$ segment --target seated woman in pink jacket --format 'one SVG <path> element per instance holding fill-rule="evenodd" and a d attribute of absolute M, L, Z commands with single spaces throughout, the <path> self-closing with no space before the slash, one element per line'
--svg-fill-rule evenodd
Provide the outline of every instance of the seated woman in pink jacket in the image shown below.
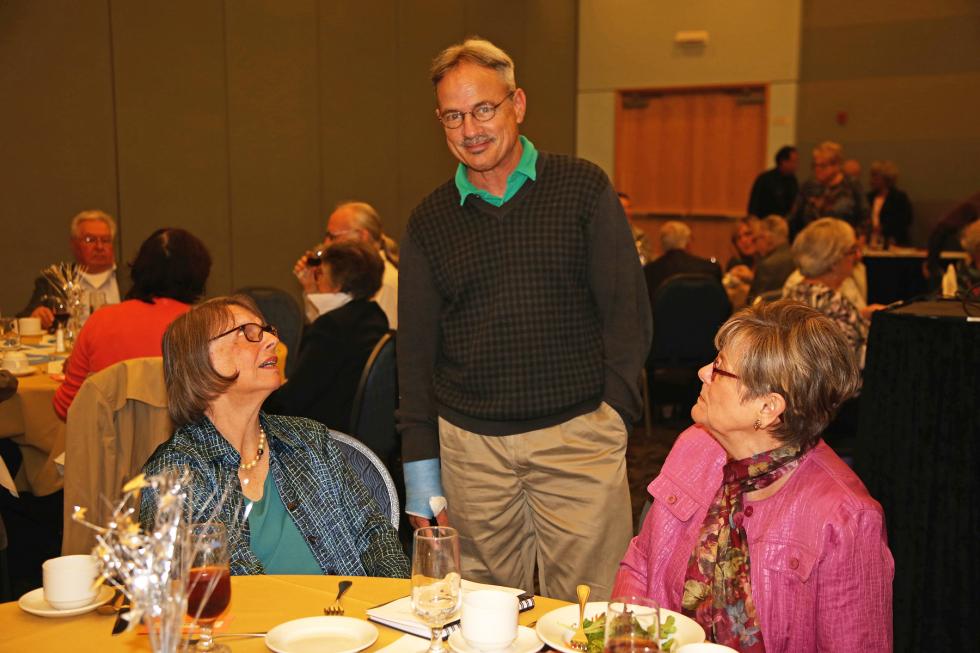
<path fill-rule="evenodd" d="M 717 358 L 698 372 L 704 385 L 691 414 L 695 424 L 678 437 L 658 477 L 648 487 L 654 501 L 640 533 L 631 543 L 621 565 L 612 594 L 650 596 L 664 607 L 688 614 L 703 626 L 710 640 L 744 652 L 797 653 L 892 651 L 891 599 L 894 563 L 887 545 L 883 511 L 858 478 L 819 437 L 843 400 L 854 394 L 860 382 L 854 352 L 837 325 L 817 311 L 798 302 L 785 300 L 744 309 L 728 320 L 716 334 Z"/>
<path fill-rule="evenodd" d="M 163 333 L 171 322 L 184 313 L 203 296 L 211 265 L 211 257 L 204 243 L 187 231 L 179 228 L 164 228 L 156 231 L 143 242 L 135 259 L 130 265 L 133 284 L 124 301 L 118 304 L 104 306 L 91 315 L 85 323 L 65 364 L 65 380 L 57 390 L 53 400 L 55 410 L 61 419 L 65 420 L 70 406 L 79 389 L 88 376 L 118 362 L 129 359 L 161 355 Z"/>

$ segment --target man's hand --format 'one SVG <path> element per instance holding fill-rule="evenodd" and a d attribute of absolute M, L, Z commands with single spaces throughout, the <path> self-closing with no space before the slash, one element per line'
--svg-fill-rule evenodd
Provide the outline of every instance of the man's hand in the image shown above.
<path fill-rule="evenodd" d="M 410 524 L 414 530 L 420 528 L 430 526 L 430 520 L 424 517 L 420 517 L 416 515 L 408 515 L 408 519 Z M 443 510 L 435 516 L 436 521 L 439 526 L 450 526 L 447 511 Z"/>
<path fill-rule="evenodd" d="M 307 265 L 307 257 L 315 255 L 315 251 L 307 250 L 305 254 L 300 257 L 295 264 L 293 269 L 293 273 L 300 283 L 303 288 L 304 293 L 314 293 L 318 292 L 317 284 L 320 273 L 320 267 Z"/>
<path fill-rule="evenodd" d="M 35 317 L 40 318 L 42 329 L 48 329 L 54 323 L 54 315 L 51 309 L 45 306 L 39 306 L 31 312 L 31 317 Z"/>

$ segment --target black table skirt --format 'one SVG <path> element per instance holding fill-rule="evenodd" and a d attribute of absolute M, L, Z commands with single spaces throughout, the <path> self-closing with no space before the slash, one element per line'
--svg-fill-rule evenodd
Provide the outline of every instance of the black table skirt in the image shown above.
<path fill-rule="evenodd" d="M 895 651 L 976 651 L 978 626 L 977 599 L 980 594 L 980 372 L 980 323 L 967 322 L 958 303 L 923 302 L 892 312 L 876 312 L 871 325 L 856 449 L 857 471 L 871 493 L 882 504 L 886 516 L 890 547 L 895 558 L 894 607 Z"/>

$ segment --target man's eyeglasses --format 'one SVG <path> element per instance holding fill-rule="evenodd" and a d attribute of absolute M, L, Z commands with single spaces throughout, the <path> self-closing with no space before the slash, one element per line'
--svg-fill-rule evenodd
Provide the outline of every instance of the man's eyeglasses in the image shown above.
<path fill-rule="evenodd" d="M 86 244 L 91 245 L 97 243 L 107 246 L 113 244 L 113 238 L 110 236 L 98 236 L 86 235 L 81 238 L 82 242 Z"/>
<path fill-rule="evenodd" d="M 711 382 L 714 383 L 718 375 L 735 379 L 739 379 L 739 376 L 731 372 L 721 369 L 718 365 L 718 361 L 717 359 L 712 362 L 711 377 Z"/>
<path fill-rule="evenodd" d="M 476 120 L 482 122 L 486 122 L 490 120 L 494 117 L 497 110 L 503 103 L 514 96 L 515 91 L 512 91 L 499 102 L 495 104 L 487 103 L 480 104 L 468 112 L 452 111 L 448 111 L 438 116 L 438 118 L 446 128 L 451 129 L 459 128 L 463 123 L 466 115 L 470 115 Z"/>
<path fill-rule="evenodd" d="M 240 330 L 248 342 L 261 342 L 263 338 L 263 333 L 269 333 L 275 337 L 278 337 L 278 331 L 276 327 L 269 324 L 263 325 L 256 323 L 246 323 L 237 326 L 229 330 L 210 338 L 209 341 L 216 340 Z"/>

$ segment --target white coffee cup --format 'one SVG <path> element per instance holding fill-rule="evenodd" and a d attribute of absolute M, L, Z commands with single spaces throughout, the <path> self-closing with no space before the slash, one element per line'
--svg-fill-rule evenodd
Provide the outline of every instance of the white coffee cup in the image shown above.
<path fill-rule="evenodd" d="M 23 318 L 19 318 L 19 331 L 22 336 L 32 336 L 41 335 L 42 331 L 40 318 L 36 317 L 25 317 Z"/>
<path fill-rule="evenodd" d="M 24 352 L 16 351 L 8 351 L 3 354 L 2 363 L 3 368 L 13 372 L 22 372 L 28 370 L 30 366 L 29 360 Z"/>
<path fill-rule="evenodd" d="M 92 556 L 84 554 L 59 557 L 47 560 L 42 564 L 44 598 L 54 609 L 65 610 L 86 606 L 95 600 L 97 592 L 94 582 L 98 574 L 97 560 Z"/>
<path fill-rule="evenodd" d="M 461 611 L 461 634 L 468 645 L 481 651 L 499 651 L 507 648 L 516 640 L 518 633 L 518 598 L 513 594 L 497 590 L 479 590 L 464 593 Z"/>

